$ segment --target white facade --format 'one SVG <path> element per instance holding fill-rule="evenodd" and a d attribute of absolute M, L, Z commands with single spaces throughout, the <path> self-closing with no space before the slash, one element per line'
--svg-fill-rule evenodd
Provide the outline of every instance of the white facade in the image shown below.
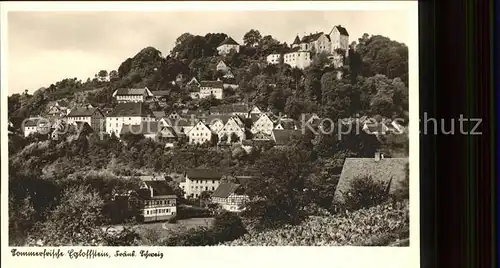
<path fill-rule="evenodd" d="M 266 59 L 269 64 L 278 64 L 280 59 L 281 54 L 271 54 L 269 55 L 268 55 Z"/>
<path fill-rule="evenodd" d="M 111 135 L 114 132 L 117 137 L 119 137 L 123 124 L 135 125 L 139 125 L 143 122 L 152 122 L 157 120 L 153 117 L 131 116 L 121 116 L 117 117 L 107 117 L 106 120 L 106 132 Z"/>
<path fill-rule="evenodd" d="M 210 129 L 214 132 L 213 133 L 217 134 L 221 131 L 225 124 L 224 124 L 222 120 L 218 119 L 212 122 L 206 122 L 209 123 L 209 124 Z"/>
<path fill-rule="evenodd" d="M 190 178 L 186 176 L 186 180 L 180 184 L 181 187 L 184 191 L 184 197 L 186 198 L 192 195 L 193 197 L 197 198 L 202 192 L 207 191 L 212 191 L 212 192 L 216 190 L 220 183 L 220 179 L 190 179 Z"/>
<path fill-rule="evenodd" d="M 331 53 L 334 54 L 335 50 L 336 49 L 340 48 L 346 51 L 348 50 L 349 42 L 349 36 L 343 35 L 340 33 L 337 27 L 333 27 L 333 28 L 330 34 L 331 46 Z"/>
<path fill-rule="evenodd" d="M 225 55 L 229 54 L 233 49 L 236 53 L 239 53 L 240 47 L 239 45 L 231 44 L 225 44 L 218 47 L 217 46 L 217 50 L 220 56 L 221 55 Z"/>
<path fill-rule="evenodd" d="M 237 135 L 239 138 L 239 142 L 240 142 L 246 138 L 244 129 L 234 118 L 230 118 L 226 123 L 222 129 L 217 133 L 219 138 L 219 140 L 225 135 L 227 138 L 227 142 L 234 142 L 236 141 L 231 141 L 231 137 L 233 133 Z"/>
<path fill-rule="evenodd" d="M 210 142 L 212 137 L 212 132 L 209 127 L 202 122 L 198 122 L 195 126 L 191 128 L 187 134 L 189 138 L 189 143 L 194 144 L 202 144 L 206 142 Z"/>
<path fill-rule="evenodd" d="M 100 111 L 96 111 L 92 116 L 68 116 L 66 120 L 67 124 L 75 124 L 78 122 L 84 122 L 88 124 L 94 131 L 103 131 L 105 130 L 106 120 L 102 113 Z"/>
<path fill-rule="evenodd" d="M 212 202 L 220 205 L 222 209 L 232 212 L 240 212 L 244 211 L 244 207 L 245 203 L 249 201 L 249 197 L 246 195 L 237 195 L 233 193 L 232 193 L 226 198 L 222 198 L 214 197 L 212 198 Z"/>
<path fill-rule="evenodd" d="M 270 135 L 272 132 L 274 128 L 274 124 L 273 122 L 266 114 L 262 114 L 258 119 L 252 126 L 251 131 L 254 134 L 260 132 Z"/>
<path fill-rule="evenodd" d="M 24 136 L 27 137 L 32 134 L 37 132 L 37 126 L 25 126 L 24 129 Z"/>
<path fill-rule="evenodd" d="M 190 97 L 193 99 L 201 99 L 206 98 L 212 95 L 217 99 L 223 99 L 223 88 L 209 87 L 202 87 L 200 86 L 199 92 L 192 92 L 190 93 Z"/>
<path fill-rule="evenodd" d="M 116 98 L 118 102 L 144 102 L 145 100 L 145 96 L 141 95 L 117 95 Z"/>
<path fill-rule="evenodd" d="M 223 88 L 207 87 L 201 87 L 200 85 L 200 98 L 205 98 L 211 96 L 209 95 L 213 95 L 216 99 L 222 99 L 223 97 Z"/>
<path fill-rule="evenodd" d="M 311 57 L 310 52 L 306 51 L 296 51 L 298 52 L 293 52 L 285 54 L 284 57 L 284 63 L 289 65 L 293 68 L 305 69 L 306 68 L 311 64 Z"/>

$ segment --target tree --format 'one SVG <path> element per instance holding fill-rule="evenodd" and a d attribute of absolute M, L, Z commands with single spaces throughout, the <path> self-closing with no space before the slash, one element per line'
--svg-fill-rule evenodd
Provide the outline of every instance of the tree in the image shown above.
<path fill-rule="evenodd" d="M 251 29 L 250 31 L 246 33 L 243 37 L 244 43 L 247 46 L 253 46 L 257 45 L 261 41 L 262 37 L 259 31 L 257 30 Z"/>
<path fill-rule="evenodd" d="M 102 242 L 99 227 L 105 223 L 106 219 L 101 212 L 104 202 L 97 193 L 91 193 L 87 187 L 79 187 L 68 190 L 63 197 L 60 205 L 56 207 L 47 220 L 41 225 L 39 237 L 44 243 L 44 245 L 56 246 L 81 245 L 97 245 Z"/>
<path fill-rule="evenodd" d="M 216 146 L 218 144 L 219 140 L 218 135 L 216 134 L 212 134 L 211 137 L 211 144 L 212 146 Z"/>
<path fill-rule="evenodd" d="M 248 203 L 247 209 L 244 213 L 247 217 L 256 218 L 262 227 L 271 226 L 275 224 L 286 223 L 298 223 L 302 218 L 304 209 L 308 202 L 304 191 L 306 180 L 309 175 L 311 169 L 310 154 L 294 147 L 283 150 L 272 149 L 264 153 L 260 159 L 256 163 L 261 179 L 253 183 L 248 185 L 247 192 L 252 201 Z"/>
<path fill-rule="evenodd" d="M 386 37 L 379 35 L 369 36 L 368 34 L 364 34 L 362 38 L 359 39 L 359 43 L 356 47 L 356 51 L 360 56 L 363 62 L 363 76 L 368 77 L 378 74 L 382 74 L 391 79 L 398 77 L 401 78 L 405 85 L 408 85 L 408 48 L 405 44 L 394 41 Z"/>
<path fill-rule="evenodd" d="M 221 144 L 222 143 L 226 143 L 228 140 L 228 136 L 225 134 L 223 134 L 220 139 Z"/>
<path fill-rule="evenodd" d="M 115 81 L 119 79 L 119 76 L 118 71 L 114 70 L 112 70 L 109 74 L 110 81 Z"/>
<path fill-rule="evenodd" d="M 103 70 L 99 71 L 97 75 L 100 81 L 104 81 L 108 78 L 108 74 L 107 70 Z"/>
<path fill-rule="evenodd" d="M 236 143 L 240 141 L 240 139 L 238 135 L 236 133 L 232 132 L 230 136 L 230 142 L 232 143 Z"/>

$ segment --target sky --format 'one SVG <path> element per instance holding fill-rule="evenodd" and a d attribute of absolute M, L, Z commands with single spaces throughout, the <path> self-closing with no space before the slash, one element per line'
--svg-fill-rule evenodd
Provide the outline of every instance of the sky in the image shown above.
<path fill-rule="evenodd" d="M 241 43 L 244 34 L 251 29 L 258 29 L 262 35 L 270 35 L 282 42 L 292 43 L 297 34 L 302 36 L 306 33 L 329 32 L 334 25 L 342 25 L 349 33 L 349 43 L 355 41 L 365 33 L 386 36 L 392 39 L 409 45 L 413 33 L 409 29 L 411 22 L 405 12 L 397 11 L 231 11 L 164 12 L 96 11 L 79 12 L 54 11 L 10 11 L 7 18 L 8 65 L 8 94 L 19 93 L 27 89 L 31 92 L 66 78 L 77 78 L 85 81 L 88 77 L 92 77 L 100 70 L 116 70 L 126 58 L 132 57 L 145 47 L 152 46 L 158 49 L 165 55 L 172 49 L 175 39 L 183 33 L 188 32 L 192 34 L 204 35 L 210 32 L 219 32 L 226 33 Z"/>

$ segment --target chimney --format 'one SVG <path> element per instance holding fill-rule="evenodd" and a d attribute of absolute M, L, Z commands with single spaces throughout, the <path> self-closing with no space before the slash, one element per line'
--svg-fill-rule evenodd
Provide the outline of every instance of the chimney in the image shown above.
<path fill-rule="evenodd" d="M 150 191 L 150 197 L 152 198 L 154 195 L 153 188 L 151 187 L 149 187 Z"/>
<path fill-rule="evenodd" d="M 375 160 L 376 162 L 380 161 L 381 157 L 381 153 L 379 152 L 375 152 Z"/>

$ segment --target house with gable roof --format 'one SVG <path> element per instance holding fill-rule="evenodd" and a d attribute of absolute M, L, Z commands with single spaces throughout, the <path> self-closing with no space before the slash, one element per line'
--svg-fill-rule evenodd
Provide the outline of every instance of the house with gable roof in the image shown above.
<path fill-rule="evenodd" d="M 200 121 L 186 133 L 189 139 L 189 143 L 194 144 L 203 144 L 211 141 L 213 133 L 209 126 L 204 123 L 204 122 Z"/>
<path fill-rule="evenodd" d="M 105 131 L 105 116 L 102 111 L 98 108 L 91 108 L 87 107 L 73 109 L 67 116 L 66 120 L 68 124 L 74 124 L 77 122 L 86 122 L 93 130 L 97 132 L 101 131 Z"/>
<path fill-rule="evenodd" d="M 231 37 L 227 37 L 217 48 L 219 55 L 226 55 L 230 53 L 233 49 L 236 53 L 239 53 L 240 49 L 240 45 L 232 38 Z"/>
<path fill-rule="evenodd" d="M 222 174 L 216 170 L 207 168 L 199 168 L 201 167 L 187 170 L 185 177 L 185 181 L 180 184 L 180 187 L 184 190 L 185 198 L 191 196 L 197 198 L 202 192 L 207 191 L 215 191 L 218 187 L 222 178 Z"/>
<path fill-rule="evenodd" d="M 237 141 L 230 140 L 234 133 L 238 138 L 238 142 L 240 142 L 246 139 L 246 135 L 244 126 L 242 122 L 235 117 L 232 117 L 228 119 L 226 123 L 221 130 L 217 133 L 220 141 L 223 136 L 227 136 L 227 142 L 229 143 L 233 143 Z"/>
<path fill-rule="evenodd" d="M 218 99 L 222 99 L 223 97 L 223 82 L 219 80 L 217 81 L 201 81 L 199 87 L 194 89 L 190 93 L 191 98 L 194 99 L 201 99 L 206 98 L 212 95 L 213 96 Z"/>
<path fill-rule="evenodd" d="M 345 200 L 344 198 L 350 191 L 352 183 L 355 179 L 362 179 L 370 177 L 375 181 L 380 182 L 385 184 L 390 194 L 409 186 L 405 182 L 407 182 L 409 174 L 408 172 L 409 162 L 409 158 L 385 158 L 383 154 L 379 152 L 376 152 L 374 158 L 346 158 L 342 170 L 336 189 L 334 196 L 334 200 L 341 203 Z"/>
<path fill-rule="evenodd" d="M 251 133 L 254 134 L 261 132 L 267 134 L 271 134 L 274 128 L 274 123 L 271 119 L 267 114 L 263 113 L 258 118 L 252 125 L 251 129 Z"/>
<path fill-rule="evenodd" d="M 142 185 L 138 191 L 138 198 L 135 202 L 135 206 L 137 206 L 139 211 L 139 221 L 148 222 L 162 221 L 167 220 L 173 217 L 177 214 L 177 196 L 173 194 L 174 193 L 164 177 L 150 176 L 141 176 Z"/>
<path fill-rule="evenodd" d="M 112 96 L 120 103 L 125 102 L 144 102 L 153 98 L 154 94 L 146 87 L 142 88 L 121 88 L 114 91 Z"/>
<path fill-rule="evenodd" d="M 121 129 L 124 124 L 133 125 L 139 125 L 143 122 L 149 122 L 156 121 L 155 117 L 151 110 L 149 109 L 148 105 L 142 102 L 125 102 L 121 103 L 118 103 L 112 111 L 107 115 L 106 120 L 106 132 L 110 134 L 114 133 L 117 137 L 121 133 Z"/>
<path fill-rule="evenodd" d="M 211 202 L 218 204 L 225 210 L 232 212 L 240 212 L 244 210 L 245 204 L 249 201 L 249 197 L 245 193 L 244 189 L 240 184 L 232 183 L 221 183 L 217 188 L 211 195 Z"/>

